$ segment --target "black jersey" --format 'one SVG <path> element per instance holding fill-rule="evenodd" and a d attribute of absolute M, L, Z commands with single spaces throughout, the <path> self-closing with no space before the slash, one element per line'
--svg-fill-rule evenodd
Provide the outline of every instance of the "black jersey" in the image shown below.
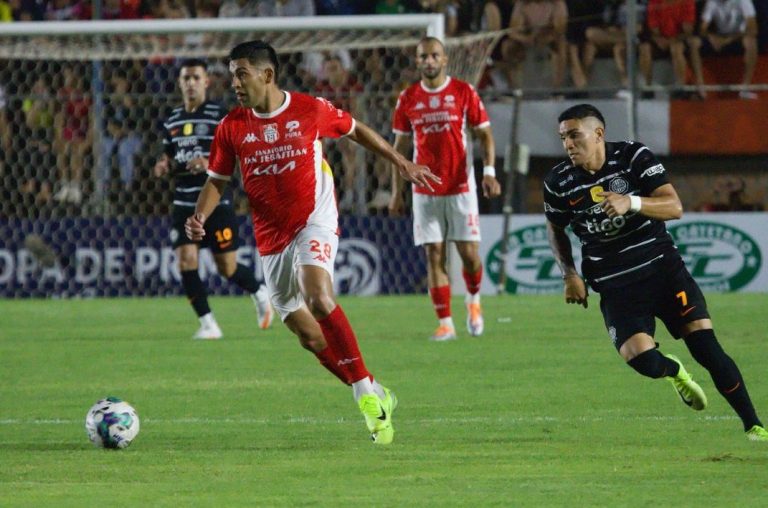
<path fill-rule="evenodd" d="M 658 268 L 657 261 L 670 256 L 679 256 L 663 221 L 652 219 L 639 213 L 631 212 L 610 219 L 600 206 L 602 199 L 597 193 L 607 191 L 625 195 L 648 196 L 658 187 L 668 183 L 664 167 L 647 147 L 637 142 L 606 143 L 606 161 L 602 168 L 593 174 L 580 167 L 575 167 L 568 161 L 559 164 L 549 171 L 544 181 L 544 207 L 547 220 L 560 227 L 570 226 L 582 245 L 582 274 L 596 292 L 604 288 L 619 287 L 647 276 Z"/>
<path fill-rule="evenodd" d="M 164 137 L 163 142 L 165 154 L 170 158 L 170 173 L 175 179 L 175 188 L 173 205 L 194 208 L 200 191 L 207 180 L 207 176 L 205 172 L 193 174 L 186 170 L 186 162 L 199 157 L 208 157 L 216 128 L 226 112 L 222 106 L 214 102 L 206 101 L 193 112 L 188 112 L 182 107 L 175 108 L 164 124 Z M 218 205 L 231 205 L 231 190 L 227 190 Z"/>

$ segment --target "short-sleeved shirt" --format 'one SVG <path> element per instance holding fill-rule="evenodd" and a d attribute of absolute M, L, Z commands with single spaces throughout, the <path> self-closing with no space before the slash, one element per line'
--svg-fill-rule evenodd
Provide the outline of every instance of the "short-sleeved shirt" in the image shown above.
<path fill-rule="evenodd" d="M 735 34 L 744 33 L 746 29 L 747 18 L 753 18 L 757 15 L 754 6 L 751 0 L 707 0 L 702 13 L 702 21 L 706 23 L 713 23 L 718 34 Z"/>
<path fill-rule="evenodd" d="M 647 11 L 647 25 L 649 29 L 658 28 L 660 33 L 663 37 L 670 38 L 680 35 L 683 31 L 683 23 L 694 25 L 696 21 L 696 9 L 694 0 L 678 0 L 668 3 L 663 0 L 649 0 Z"/>
<path fill-rule="evenodd" d="M 178 107 L 173 110 L 163 125 L 164 134 L 163 141 L 164 152 L 170 160 L 170 173 L 174 178 L 174 191 L 173 206 L 187 209 L 191 212 L 195 206 L 200 192 L 207 178 L 205 173 L 191 173 L 186 168 L 186 163 L 194 159 L 202 157 L 209 157 L 211 144 L 217 127 L 226 112 L 221 105 L 207 100 L 192 111 L 186 111 L 183 106 Z M 220 199 L 220 206 L 230 206 L 232 202 L 231 189 Z"/>
<path fill-rule="evenodd" d="M 648 196 L 657 188 L 668 183 L 664 167 L 647 147 L 638 142 L 607 142 L 606 147 L 606 162 L 598 172 L 591 173 L 567 161 L 559 164 L 549 171 L 544 180 L 544 207 L 547 220 L 560 227 L 570 226 L 582 245 L 582 273 L 594 290 L 619 287 L 646 277 L 655 270 L 655 263 L 665 257 L 678 256 L 671 237 L 667 231 L 663 221 L 655 220 L 634 211 L 610 219 L 600 206 L 602 199 L 597 193 L 607 191 L 625 195 Z"/>
<path fill-rule="evenodd" d="M 415 193 L 438 195 L 453 195 L 470 191 L 469 180 L 472 175 L 471 153 L 466 128 L 466 124 L 478 128 L 491 126 L 484 106 L 477 92 L 470 84 L 454 78 L 448 77 L 440 87 L 433 89 L 428 88 L 421 82 L 415 83 L 401 93 L 394 112 L 393 131 L 397 134 L 414 135 L 414 162 L 428 166 L 430 170 L 443 180 L 440 184 L 433 183 L 434 193 L 425 187 L 414 184 L 413 189 Z"/>
<path fill-rule="evenodd" d="M 284 92 L 285 100 L 277 110 L 267 114 L 258 113 L 252 108 L 237 107 L 223 119 L 217 130 L 211 149 L 208 173 L 210 177 L 228 180 L 239 162 L 244 188 L 251 206 L 255 237 L 261 256 L 279 253 L 289 244 L 299 231 L 309 224 L 338 228 L 338 214 L 336 206 L 332 175 L 328 169 L 323 169 L 322 137 L 338 138 L 353 133 L 356 124 L 350 114 L 335 107 L 326 100 L 299 93 Z"/>

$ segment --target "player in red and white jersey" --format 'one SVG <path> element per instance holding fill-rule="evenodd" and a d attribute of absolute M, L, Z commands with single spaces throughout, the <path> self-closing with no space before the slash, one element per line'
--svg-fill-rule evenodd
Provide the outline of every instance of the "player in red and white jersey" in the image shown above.
<path fill-rule="evenodd" d="M 332 277 L 338 242 L 338 220 L 331 170 L 323 160 L 321 138 L 345 136 L 386 159 L 401 171 L 403 178 L 427 187 L 441 182 L 427 167 L 410 162 L 371 129 L 325 100 L 281 90 L 277 85 L 279 63 L 274 49 L 263 41 L 250 41 L 236 46 L 229 54 L 233 88 L 242 107 L 234 109 L 219 124 L 210 150 L 208 178 L 200 194 L 194 214 L 186 220 L 186 233 L 192 240 L 204 237 L 204 223 L 220 198 L 238 163 L 251 207 L 255 238 L 263 261 L 265 277 L 274 308 L 291 331 L 297 335 L 303 347 L 313 352 L 322 364 L 342 381 L 351 386 L 374 442 L 388 445 L 393 439 L 392 412 L 398 403 L 394 394 L 378 383 L 366 368 L 353 331 L 333 292 Z"/>
<path fill-rule="evenodd" d="M 429 291 L 439 322 L 438 328 L 430 338 L 437 341 L 456 339 L 450 304 L 451 291 L 449 277 L 445 269 L 447 242 L 454 242 L 461 258 L 466 286 L 467 329 L 472 337 L 481 335 L 484 327 L 480 299 L 480 288 L 483 271 L 479 251 L 480 234 L 477 195 L 467 126 L 472 127 L 482 146 L 484 165 L 482 187 L 485 198 L 500 196 L 500 186 L 495 177 L 495 147 L 489 120 L 483 104 L 475 89 L 469 84 L 447 75 L 447 58 L 443 44 L 437 38 L 425 37 L 417 47 L 417 64 L 422 79 L 401 93 L 394 112 L 393 129 L 396 135 L 394 146 L 400 153 L 407 154 L 412 140 L 414 162 L 426 165 L 442 179 L 442 183 L 431 188 L 413 184 L 414 237 L 416 245 L 424 245 L 427 258 Z M 389 208 L 391 215 L 400 215 L 403 209 L 402 178 L 393 170 L 392 195 Z"/>

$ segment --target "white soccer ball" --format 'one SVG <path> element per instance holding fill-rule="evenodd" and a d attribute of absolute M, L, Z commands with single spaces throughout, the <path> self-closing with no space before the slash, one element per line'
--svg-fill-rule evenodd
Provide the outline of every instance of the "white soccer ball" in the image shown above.
<path fill-rule="evenodd" d="M 140 423 L 138 415 L 135 410 L 130 404 L 115 397 L 108 397 L 95 403 L 87 413 L 85 425 L 89 439 L 97 447 L 116 449 L 126 448 L 136 437 L 140 428 Z"/>

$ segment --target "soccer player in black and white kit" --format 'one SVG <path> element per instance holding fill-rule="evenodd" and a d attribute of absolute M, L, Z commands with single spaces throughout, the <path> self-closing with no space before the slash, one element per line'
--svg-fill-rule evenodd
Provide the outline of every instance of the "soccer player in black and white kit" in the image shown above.
<path fill-rule="evenodd" d="M 716 338 L 703 294 L 687 269 L 663 221 L 682 217 L 682 205 L 672 184 L 667 180 L 665 168 L 647 147 L 637 142 L 605 142 L 605 119 L 594 106 L 583 104 L 566 109 L 559 117 L 559 133 L 569 159 L 551 169 L 544 180 L 544 203 L 550 245 L 563 275 L 566 302 L 587 306 L 587 284 L 601 295 L 600 305 L 607 330 L 618 352 L 631 367 L 644 376 L 669 379 L 685 404 L 698 411 L 707 406 L 706 396 L 675 356 L 661 354 L 654 337 L 657 316 L 663 322 L 673 337 L 683 339 L 693 358 L 709 371 L 716 387 L 742 420 L 747 437 L 751 440 L 768 442 L 768 433 L 758 418 L 737 365 L 724 351 Z M 569 238 L 564 230 L 569 225 L 582 244 L 582 278 L 575 267 Z"/>
<path fill-rule="evenodd" d="M 209 82 L 206 63 L 201 60 L 187 60 L 181 65 L 178 82 L 183 96 L 183 106 L 174 109 L 164 124 L 164 153 L 155 164 L 154 172 L 157 177 L 169 175 L 175 178 L 171 236 L 185 292 L 199 319 L 200 326 L 193 339 L 220 339 L 223 334 L 210 309 L 206 287 L 201 280 L 198 271 L 198 256 L 200 247 L 211 248 L 219 274 L 241 287 L 250 294 L 256 308 L 260 328 L 265 329 L 271 325 L 273 313 L 265 286 L 259 287 L 252 270 L 237 262 L 236 253 L 239 246 L 238 226 L 233 208 L 231 191 L 224 197 L 204 226 L 208 235 L 200 242 L 192 242 L 184 232 L 185 220 L 194 210 L 199 193 L 206 181 L 210 146 L 217 126 L 226 113 L 221 105 L 207 100 L 206 95 Z"/>

